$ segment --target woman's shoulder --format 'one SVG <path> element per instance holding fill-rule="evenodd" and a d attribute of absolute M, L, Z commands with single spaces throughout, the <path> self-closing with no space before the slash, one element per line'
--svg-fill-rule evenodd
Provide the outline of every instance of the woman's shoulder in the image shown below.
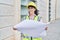
<path fill-rule="evenodd" d="M 24 20 L 28 17 L 30 16 L 27 15 L 23 17 Z"/>
<path fill-rule="evenodd" d="M 42 17 L 40 15 L 36 16 L 38 17 L 38 21 L 40 21 Z"/>

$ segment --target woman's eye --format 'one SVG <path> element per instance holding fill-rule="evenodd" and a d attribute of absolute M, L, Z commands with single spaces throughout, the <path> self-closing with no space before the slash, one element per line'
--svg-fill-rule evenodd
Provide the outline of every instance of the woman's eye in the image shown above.
<path fill-rule="evenodd" d="M 28 8 L 31 9 L 33 9 L 33 7 Z"/>
<path fill-rule="evenodd" d="M 31 9 L 33 9 L 32 7 Z"/>

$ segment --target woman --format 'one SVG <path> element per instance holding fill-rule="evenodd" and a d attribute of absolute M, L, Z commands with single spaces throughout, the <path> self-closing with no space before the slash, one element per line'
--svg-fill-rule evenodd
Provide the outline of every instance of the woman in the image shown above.
<path fill-rule="evenodd" d="M 38 11 L 36 6 L 34 2 L 30 2 L 27 7 L 28 9 L 28 13 L 30 14 L 23 19 L 27 19 L 32 20 L 40 21 L 40 17 L 38 15 Z"/>
<path fill-rule="evenodd" d="M 40 21 L 40 16 L 39 18 L 37 8 L 34 2 L 30 2 L 27 7 L 28 7 L 28 11 L 29 15 L 25 17 L 25 19 L 30 20 Z M 42 40 L 42 38 L 38 37 L 40 38 L 31 38 L 34 40 Z M 31 40 L 28 38 L 23 38 L 23 40 Z M 12 29 L 16 30 L 18 29 L 14 28 Z M 22 35 L 26 36 L 28 35 L 24 34 Z M 44 29 L 47 30 L 47 27 Z"/>

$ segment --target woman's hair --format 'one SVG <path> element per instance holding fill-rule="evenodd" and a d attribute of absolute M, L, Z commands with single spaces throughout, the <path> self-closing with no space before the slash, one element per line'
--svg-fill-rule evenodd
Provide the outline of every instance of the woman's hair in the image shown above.
<path fill-rule="evenodd" d="M 36 9 L 34 13 L 36 14 L 34 15 L 38 15 L 38 11 L 35 7 L 30 5 L 31 6 L 27 6 L 29 7 L 27 8 L 32 7 Z"/>
<path fill-rule="evenodd" d="M 38 15 L 38 10 L 36 8 L 35 13 L 35 15 Z"/>

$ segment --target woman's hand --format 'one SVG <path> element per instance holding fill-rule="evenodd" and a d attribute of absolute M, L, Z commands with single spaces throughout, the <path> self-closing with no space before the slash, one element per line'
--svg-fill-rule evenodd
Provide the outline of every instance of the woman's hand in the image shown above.
<path fill-rule="evenodd" d="M 47 30 L 49 28 L 47 27 L 44 29 Z"/>
<path fill-rule="evenodd" d="M 18 29 L 13 27 L 13 30 L 17 30 Z"/>

